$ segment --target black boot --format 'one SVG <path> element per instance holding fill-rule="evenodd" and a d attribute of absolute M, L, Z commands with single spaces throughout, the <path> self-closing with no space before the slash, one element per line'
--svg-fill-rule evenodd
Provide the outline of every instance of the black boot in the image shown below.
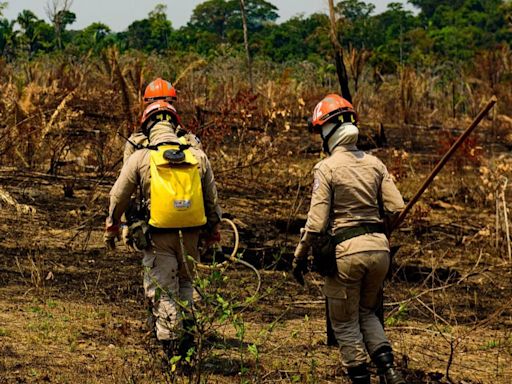
<path fill-rule="evenodd" d="M 188 358 L 187 353 L 189 349 L 186 346 L 182 339 L 180 340 L 169 340 L 161 341 L 163 348 L 165 356 L 163 360 L 163 370 L 166 371 L 170 370 L 172 372 L 182 375 L 189 375 L 193 372 L 192 357 Z"/>
<path fill-rule="evenodd" d="M 146 313 L 147 317 L 146 318 L 145 325 L 146 331 L 150 333 L 154 336 L 156 337 L 156 319 L 153 313 L 153 306 L 150 299 L 146 298 L 145 302 L 146 304 Z"/>
<path fill-rule="evenodd" d="M 178 352 L 182 357 L 184 360 L 190 352 L 191 349 L 195 347 L 194 339 L 195 331 L 195 324 L 193 320 L 188 319 L 184 319 L 182 322 L 183 329 L 183 333 L 178 346 Z"/>
<path fill-rule="evenodd" d="M 182 334 L 177 347 L 177 351 L 180 356 L 180 370 L 181 374 L 189 376 L 193 372 L 193 368 L 195 355 L 195 344 L 194 340 L 195 330 L 195 324 L 193 320 L 187 319 L 182 320 L 182 328 L 183 326 Z"/>
<path fill-rule="evenodd" d="M 172 358 L 178 354 L 178 343 L 174 340 L 161 340 L 161 343 L 165 357 L 168 363 Z"/>
<path fill-rule="evenodd" d="M 394 357 L 392 351 L 390 347 L 382 347 L 373 353 L 372 358 L 373 362 L 376 364 L 378 373 L 381 378 L 384 378 L 384 384 L 406 384 L 406 382 L 403 378 L 401 374 L 394 367 Z"/>
<path fill-rule="evenodd" d="M 353 384 L 370 384 L 370 374 L 367 368 L 367 366 L 365 363 L 354 367 L 351 367 L 347 368 L 349 378 L 350 378 Z"/>

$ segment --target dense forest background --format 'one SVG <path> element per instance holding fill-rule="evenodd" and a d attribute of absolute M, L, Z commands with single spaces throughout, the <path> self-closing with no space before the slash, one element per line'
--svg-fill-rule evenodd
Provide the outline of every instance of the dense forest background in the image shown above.
<path fill-rule="evenodd" d="M 400 2 L 389 3 L 387 11 L 375 15 L 373 4 L 357 0 L 337 1 L 336 11 L 341 19 L 340 32 L 345 50 L 362 52 L 375 71 L 382 75 L 396 72 L 398 66 L 409 65 L 417 69 L 435 67 L 449 62 L 453 70 L 462 67 L 477 55 L 503 49 L 511 43 L 510 16 L 512 6 L 508 0 L 457 0 L 448 2 L 432 0 L 409 0 L 418 12 L 407 11 Z M 116 46 L 121 52 L 138 51 L 168 55 L 194 54 L 208 59 L 229 50 L 234 53 L 243 49 L 242 17 L 239 2 L 235 0 L 208 0 L 196 7 L 187 25 L 176 30 L 166 16 L 167 7 L 161 3 L 143 19 L 134 21 L 124 32 L 112 32 L 106 24 L 94 23 L 82 30 L 72 30 L 76 15 L 72 11 L 72 3 L 59 9 L 57 1 L 47 7 L 48 21 L 40 19 L 30 10 L 23 10 L 15 20 L 0 19 L 0 49 L 5 60 L 10 61 L 36 58 L 51 53 L 77 54 L 98 53 L 107 47 Z M 246 7 L 251 52 L 257 59 L 278 62 L 298 63 L 305 60 L 321 65 L 329 61 L 331 54 L 328 32 L 328 15 L 314 14 L 308 17 L 298 16 L 282 23 L 276 23 L 278 9 L 266 0 L 247 0 Z M 3 9 L 8 3 L 3 1 Z"/>

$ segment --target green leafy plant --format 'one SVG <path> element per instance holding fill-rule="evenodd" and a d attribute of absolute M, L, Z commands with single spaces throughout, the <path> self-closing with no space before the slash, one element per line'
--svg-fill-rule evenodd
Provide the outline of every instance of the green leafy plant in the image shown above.
<path fill-rule="evenodd" d="M 407 319 L 408 315 L 408 307 L 404 304 L 400 304 L 400 305 L 396 312 L 392 315 L 386 318 L 385 323 L 386 326 L 394 326 L 398 324 L 398 323 Z"/>
<path fill-rule="evenodd" d="M 177 299 L 173 293 L 158 286 L 155 292 L 155 300 L 160 300 L 164 294 L 168 296 L 175 301 L 180 309 L 182 319 L 187 319 L 193 323 L 186 331 L 194 338 L 195 346 L 186 351 L 184 355 L 173 356 L 168 363 L 169 367 L 168 377 L 169 381 L 178 373 L 187 375 L 190 381 L 199 383 L 205 381 L 208 374 L 207 368 L 208 360 L 212 358 L 211 352 L 222 340 L 213 345 L 210 340 L 216 338 L 220 328 L 232 327 L 235 331 L 237 350 L 239 361 L 238 369 L 243 383 L 252 363 L 247 365 L 249 356 L 258 363 L 259 353 L 257 346 L 253 343 L 245 347 L 246 329 L 242 311 L 250 304 L 256 301 L 258 297 L 245 298 L 239 297 L 238 293 L 227 291 L 226 286 L 229 279 L 223 268 L 217 268 L 218 264 L 214 263 L 207 273 L 197 273 L 193 281 L 194 288 L 201 298 L 191 306 L 190 303 Z M 228 345 L 223 345 L 224 350 L 230 353 Z M 190 367 L 186 371 L 178 369 L 185 366 Z"/>

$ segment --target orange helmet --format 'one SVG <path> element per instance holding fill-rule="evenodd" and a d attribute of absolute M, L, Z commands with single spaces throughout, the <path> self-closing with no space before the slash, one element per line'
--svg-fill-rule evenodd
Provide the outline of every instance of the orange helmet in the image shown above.
<path fill-rule="evenodd" d="M 150 83 L 148 85 L 145 89 L 144 96 L 144 102 L 151 103 L 157 100 L 164 100 L 168 102 L 172 102 L 177 100 L 177 95 L 176 90 L 171 83 L 161 78 L 157 78 Z"/>
<path fill-rule="evenodd" d="M 328 121 L 337 116 L 340 122 L 348 122 L 357 123 L 357 115 L 351 103 L 342 97 L 336 94 L 329 94 L 321 101 L 315 107 L 312 118 L 310 127 L 314 133 L 320 133 L 321 127 Z"/>
<path fill-rule="evenodd" d="M 156 122 L 161 121 L 170 121 L 176 126 L 181 125 L 181 120 L 175 109 L 172 105 L 167 102 L 163 100 L 158 100 L 148 105 L 144 111 L 141 120 L 141 130 L 147 137 L 151 128 Z"/>

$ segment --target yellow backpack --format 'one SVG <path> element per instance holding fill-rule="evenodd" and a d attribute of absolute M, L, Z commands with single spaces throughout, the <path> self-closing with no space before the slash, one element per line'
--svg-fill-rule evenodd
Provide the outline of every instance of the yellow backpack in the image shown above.
<path fill-rule="evenodd" d="M 178 144 L 162 145 L 150 151 L 150 174 L 151 178 L 150 185 L 150 226 L 157 228 L 182 228 L 197 227 L 206 224 L 206 220 L 200 174 L 198 165 L 198 161 L 188 149 L 181 149 Z"/>

